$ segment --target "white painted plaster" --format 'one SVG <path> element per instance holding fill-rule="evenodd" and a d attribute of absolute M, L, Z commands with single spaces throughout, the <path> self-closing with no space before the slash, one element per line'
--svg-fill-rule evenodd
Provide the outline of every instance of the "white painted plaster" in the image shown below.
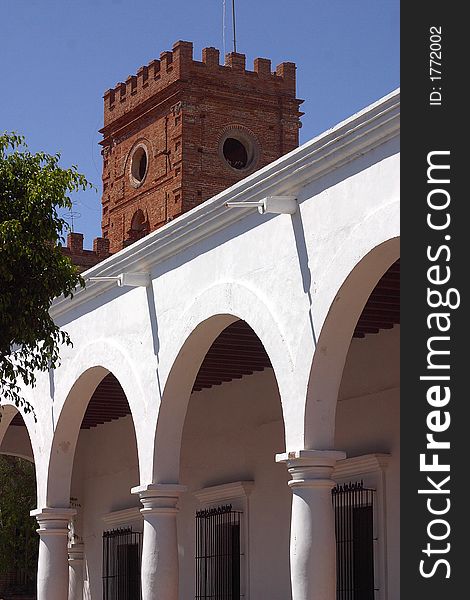
<path fill-rule="evenodd" d="M 54 373 L 39 376 L 36 390 L 28 393 L 36 409 L 37 425 L 26 418 L 37 470 L 38 507 L 67 507 L 71 493 L 83 502 L 83 528 L 86 547 L 84 597 L 100 599 L 100 551 L 103 514 L 138 505 L 138 497 L 130 495 L 130 486 L 185 483 L 193 490 L 212 484 L 252 479 L 256 482 L 250 500 L 250 516 L 257 524 L 250 535 L 250 557 L 255 561 L 249 584 L 254 597 L 267 595 L 265 586 L 270 585 L 269 598 L 290 597 L 288 550 L 291 494 L 285 467 L 274 463 L 274 453 L 307 449 L 391 453 L 389 496 L 391 524 L 397 521 L 398 452 L 396 391 L 356 388 L 349 375 L 340 383 L 351 336 L 356 319 L 376 281 L 398 256 L 399 94 L 395 92 L 88 271 L 84 276 L 115 275 L 128 271 L 150 273 L 152 284 L 146 288 L 124 288 L 92 281 L 71 300 L 58 299 L 50 313 L 69 333 L 75 345 L 62 349 L 62 364 Z M 263 342 L 276 373 L 268 372 L 190 396 L 192 381 L 210 345 L 221 330 L 237 318 L 245 319 Z M 133 417 L 80 433 L 80 423 L 94 389 L 109 371 L 117 377 L 127 396 Z M 254 201 L 271 194 L 296 196 L 300 210 L 294 215 L 260 215 L 256 212 L 223 208 L 228 200 Z M 180 597 L 187 597 L 191 570 L 192 501 L 189 493 L 181 498 L 179 550 L 183 567 Z M 388 539 L 391 578 L 397 585 L 397 526 Z M 204 419 L 194 415 L 194 398 L 214 408 Z M 229 418 L 217 406 L 231 397 L 230 407 L 244 405 Z M 277 554 L 263 552 L 267 539 Z M 368 339 L 352 343 L 354 348 L 371 343 Z M 374 362 L 373 370 L 379 375 L 382 366 Z"/>

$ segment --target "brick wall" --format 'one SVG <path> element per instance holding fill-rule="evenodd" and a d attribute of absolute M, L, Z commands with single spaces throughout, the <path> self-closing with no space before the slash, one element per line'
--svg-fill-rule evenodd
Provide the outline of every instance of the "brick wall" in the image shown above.
<path fill-rule="evenodd" d="M 109 247 L 109 240 L 104 238 L 95 238 L 93 245 L 93 250 L 88 250 L 83 248 L 83 234 L 79 233 L 71 232 L 67 235 L 67 245 L 62 248 L 63 254 L 71 259 L 74 264 L 79 268 L 80 272 L 82 272 L 90 268 L 99 262 L 110 256 Z"/>
<path fill-rule="evenodd" d="M 301 101 L 295 98 L 295 64 L 282 62 L 273 73 L 269 59 L 255 59 L 253 71 L 246 70 L 245 55 L 237 53 L 228 54 L 224 65 L 219 65 L 219 51 L 214 48 L 204 48 L 201 61 L 193 60 L 191 42 L 176 42 L 172 52 L 163 52 L 158 60 L 154 60 L 104 95 L 103 157 L 102 232 L 109 241 L 111 252 L 115 252 L 230 186 L 247 175 L 297 147 L 301 113 L 299 109 Z M 224 156 L 224 141 L 230 137 L 229 143 L 241 143 L 246 148 L 247 164 L 242 168 L 232 168 Z M 142 211 L 143 218 L 136 219 L 136 211 Z"/>

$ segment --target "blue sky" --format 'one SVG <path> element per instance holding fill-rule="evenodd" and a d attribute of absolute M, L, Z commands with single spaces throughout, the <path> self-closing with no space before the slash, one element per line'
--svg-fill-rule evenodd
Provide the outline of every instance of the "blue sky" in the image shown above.
<path fill-rule="evenodd" d="M 98 145 L 103 112 L 102 93 L 166 50 L 178 39 L 194 41 L 194 57 L 199 60 L 203 46 L 216 46 L 222 50 L 222 0 L 137 0 L 0 0 L 1 45 L 0 60 L 2 79 L 0 98 L 0 130 L 16 131 L 24 134 L 31 149 L 61 153 L 63 166 L 76 165 L 98 189 L 75 196 L 75 230 L 85 234 L 85 245 L 91 247 L 92 239 L 100 234 L 101 158 Z M 301 144 L 399 86 L 399 0 L 236 0 L 237 16 L 237 50 L 247 55 L 247 68 L 251 69 L 254 57 L 270 57 L 274 66 L 284 60 L 297 63 L 298 97 L 305 99 Z M 228 19 L 226 51 L 230 51 L 230 23 Z M 229 20 L 231 1 L 227 0 L 227 16 Z"/>

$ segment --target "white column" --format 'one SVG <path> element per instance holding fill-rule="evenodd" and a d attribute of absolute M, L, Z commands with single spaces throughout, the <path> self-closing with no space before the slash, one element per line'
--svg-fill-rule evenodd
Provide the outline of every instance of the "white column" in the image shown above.
<path fill-rule="evenodd" d="M 336 461 L 345 458 L 345 453 L 336 451 L 301 450 L 278 455 L 275 460 L 285 463 L 293 479 L 288 482 L 293 494 L 292 503 L 290 552 L 291 572 L 292 600 L 336 600 L 336 552 L 333 508 L 332 504 L 331 491 L 335 484 L 331 476 Z"/>
<path fill-rule="evenodd" d="M 40 537 L 38 561 L 37 592 L 37 600 L 65 600 L 68 595 L 68 524 L 70 519 L 77 511 L 69 508 L 44 508 L 31 511 L 31 516 L 35 516 L 39 525 L 38 533 Z"/>
<path fill-rule="evenodd" d="M 178 585 L 179 581 L 177 531 L 176 523 L 177 503 L 180 494 L 186 490 L 185 486 L 174 484 L 151 484 L 151 485 L 133 488 L 132 493 L 138 493 L 143 507 L 141 511 L 144 520 L 143 533 L 142 564 L 141 576 L 142 586 L 142 600 L 178 600 Z"/>
<path fill-rule="evenodd" d="M 69 587 L 68 600 L 83 600 L 83 571 L 84 549 L 82 542 L 81 543 L 71 545 L 68 549 L 69 579 Z"/>

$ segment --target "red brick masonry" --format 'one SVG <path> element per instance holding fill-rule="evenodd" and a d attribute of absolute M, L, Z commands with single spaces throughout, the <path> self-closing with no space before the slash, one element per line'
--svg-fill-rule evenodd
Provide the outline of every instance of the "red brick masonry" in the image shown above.
<path fill-rule="evenodd" d="M 110 256 L 109 247 L 109 240 L 101 237 L 94 240 L 93 245 L 93 250 L 87 250 L 83 249 L 83 234 L 71 232 L 67 237 L 67 246 L 62 248 L 62 252 L 71 259 L 74 264 L 80 268 L 78 269 L 82 272 L 90 268 L 99 262 Z"/>
<path fill-rule="evenodd" d="M 179 41 L 174 44 L 172 52 L 163 52 L 158 60 L 154 60 L 104 94 L 103 151 L 103 212 L 102 225 L 103 237 L 109 239 L 111 253 L 118 250 L 220 192 L 247 175 L 297 147 L 300 122 L 299 100 L 295 96 L 295 64 L 287 62 L 281 63 L 273 74 L 269 59 L 257 58 L 254 62 L 254 71 L 245 70 L 245 54 L 229 53 L 223 66 L 219 64 L 219 51 L 214 48 L 204 48 L 201 62 L 192 59 L 192 42 Z M 252 159 L 247 168 L 237 170 L 229 165 L 223 156 L 223 140 L 233 134 L 249 142 Z M 145 149 L 147 156 L 145 176 L 142 181 L 133 180 L 131 175 L 134 152 L 140 147 Z"/>

